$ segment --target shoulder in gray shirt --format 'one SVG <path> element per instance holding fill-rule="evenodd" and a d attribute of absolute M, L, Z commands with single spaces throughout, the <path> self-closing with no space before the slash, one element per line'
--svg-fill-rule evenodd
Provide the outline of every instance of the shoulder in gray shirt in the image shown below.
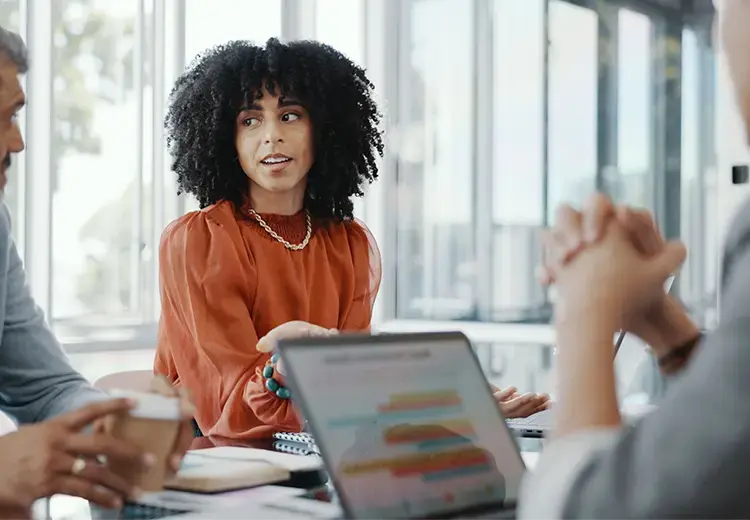
<path fill-rule="evenodd" d="M 9 211 L 3 202 L 0 208 L 0 409 L 22 423 L 30 423 L 44 420 L 101 398 L 101 394 L 92 388 L 86 380 L 71 367 L 59 343 L 46 323 L 42 312 L 36 305 L 27 286 L 23 265 L 10 233 L 11 227 Z"/>

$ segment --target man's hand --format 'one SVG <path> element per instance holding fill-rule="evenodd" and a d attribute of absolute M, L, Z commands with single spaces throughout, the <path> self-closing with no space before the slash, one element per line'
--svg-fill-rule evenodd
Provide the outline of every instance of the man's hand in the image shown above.
<path fill-rule="evenodd" d="M 99 457 L 122 460 L 129 464 L 146 468 L 155 462 L 154 454 L 145 453 L 136 446 L 102 433 L 86 434 L 82 430 L 104 417 L 129 410 L 133 406 L 129 400 L 117 399 L 92 404 L 54 419 L 28 426 L 23 426 L 17 431 L 0 437 L 0 509 L 9 510 L 28 511 L 34 500 L 56 494 L 63 494 L 81 497 L 103 507 L 113 508 L 122 506 L 122 497 L 137 495 L 138 491 L 131 483 L 108 470 L 106 466 L 96 462 Z"/>
<path fill-rule="evenodd" d="M 509 387 L 504 389 L 491 385 L 495 399 L 498 403 L 505 419 L 516 418 L 524 418 L 546 409 L 551 405 L 550 398 L 547 394 L 537 394 L 533 393 L 519 394 L 515 387 Z"/>
<path fill-rule="evenodd" d="M 650 212 L 625 206 L 614 206 L 609 198 L 603 195 L 597 195 L 590 198 L 581 212 L 564 205 L 558 212 L 556 230 L 557 254 L 547 256 L 539 271 L 540 282 L 546 285 L 555 283 L 555 270 L 565 265 L 587 248 L 598 242 L 602 237 L 607 226 L 614 219 L 626 233 L 638 253 L 647 258 L 652 258 L 663 252 L 666 242 L 659 230 Z M 671 296 L 665 292 L 645 312 L 637 314 L 623 324 L 625 330 L 638 336 L 659 354 L 665 349 L 679 345 L 698 334 L 697 328 L 680 304 Z"/>

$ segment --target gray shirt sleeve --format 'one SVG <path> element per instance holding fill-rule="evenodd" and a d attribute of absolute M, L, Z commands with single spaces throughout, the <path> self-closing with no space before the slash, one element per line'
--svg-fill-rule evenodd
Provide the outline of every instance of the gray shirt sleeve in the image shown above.
<path fill-rule="evenodd" d="M 731 517 L 750 518 L 750 496 L 747 492 L 746 477 L 750 460 L 750 338 L 750 206 L 738 216 L 728 238 L 722 274 L 721 320 L 716 330 L 705 336 L 704 342 L 681 377 L 673 381 L 658 409 L 633 427 L 623 428 L 606 448 L 578 455 L 570 460 L 557 460 L 558 466 L 576 466 L 575 471 L 568 475 L 562 509 L 549 514 L 569 518 L 606 518 Z M 528 493 L 532 493 L 535 479 L 544 484 L 544 474 L 536 474 L 530 479 Z M 543 501 L 546 497 L 536 495 L 534 500 Z"/>
<path fill-rule="evenodd" d="M 27 285 L 22 262 L 10 234 L 10 219 L 7 207 L 3 204 L 0 210 L 0 322 L 2 326 L 0 341 L 0 409 L 23 423 L 35 422 L 44 420 L 102 398 L 102 394 L 94 389 L 83 377 L 72 368 L 59 343 L 46 323 L 43 314 L 34 301 Z"/>

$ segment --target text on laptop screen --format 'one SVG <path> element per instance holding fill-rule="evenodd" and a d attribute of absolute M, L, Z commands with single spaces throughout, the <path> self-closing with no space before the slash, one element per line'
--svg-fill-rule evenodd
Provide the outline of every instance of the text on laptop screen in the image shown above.
<path fill-rule="evenodd" d="M 477 506 L 515 502 L 524 468 L 514 441 L 497 411 L 497 405 L 466 341 L 458 336 L 428 343 L 383 343 L 288 349 L 284 353 L 297 390 L 302 393 L 306 413 L 349 512 L 356 518 L 403 518 L 435 515 Z"/>

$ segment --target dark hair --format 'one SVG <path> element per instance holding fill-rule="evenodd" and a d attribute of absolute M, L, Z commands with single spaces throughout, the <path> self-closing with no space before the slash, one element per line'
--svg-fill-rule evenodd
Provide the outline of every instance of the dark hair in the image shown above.
<path fill-rule="evenodd" d="M 300 101 L 309 112 L 313 128 L 315 161 L 308 174 L 305 208 L 316 218 L 351 219 L 353 211 L 352 196 L 363 196 L 363 186 L 377 178 L 377 158 L 383 154 L 382 134 L 379 128 L 380 114 L 371 95 L 373 87 L 362 68 L 328 45 L 312 41 L 282 43 L 272 37 L 263 47 L 244 41 L 234 41 L 215 47 L 196 57 L 177 81 L 171 93 L 169 109 L 165 121 L 168 147 L 173 159 L 172 169 L 177 175 L 179 191 L 194 194 L 202 208 L 223 200 L 231 201 L 238 209 L 244 204 L 248 189 L 248 179 L 241 167 L 235 145 L 235 119 L 241 107 L 252 102 L 264 86 L 272 94 L 277 87 L 282 95 L 288 95 Z"/>
<path fill-rule="evenodd" d="M 19 73 L 24 74 L 28 71 L 28 55 L 27 48 L 20 35 L 4 28 L 0 27 L 0 56 L 4 56 L 11 60 L 17 67 Z"/>

